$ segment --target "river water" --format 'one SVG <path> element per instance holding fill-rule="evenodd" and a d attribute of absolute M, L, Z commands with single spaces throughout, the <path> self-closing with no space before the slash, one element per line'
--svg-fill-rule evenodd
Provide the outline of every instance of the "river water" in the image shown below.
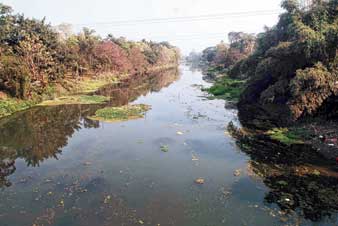
<path fill-rule="evenodd" d="M 199 71 L 194 71 L 182 65 L 178 71 L 172 71 L 146 78 L 134 79 L 125 84 L 105 87 L 98 93 L 111 96 L 110 106 L 120 106 L 128 103 L 149 104 L 152 108 L 143 119 L 117 123 L 109 123 L 92 121 L 87 118 L 103 105 L 38 107 L 1 120 L 0 125 L 0 226 L 54 225 L 67 226 L 119 225 L 186 226 L 253 225 L 334 225 L 338 222 L 334 205 L 328 205 L 312 193 L 320 192 L 317 188 L 321 182 L 315 178 L 304 179 L 289 177 L 273 180 L 269 172 L 270 168 L 241 151 L 236 142 L 226 131 L 227 124 L 231 121 L 238 125 L 236 109 L 225 108 L 225 100 L 210 100 L 200 88 L 210 86 Z M 329 199 L 337 194 L 336 179 L 329 178 L 325 187 L 332 196 L 323 195 Z M 287 206 L 278 205 L 280 198 L 293 203 Z M 194 183 L 197 178 L 204 178 L 204 184 Z M 168 152 L 161 151 L 161 146 L 167 146 Z"/>

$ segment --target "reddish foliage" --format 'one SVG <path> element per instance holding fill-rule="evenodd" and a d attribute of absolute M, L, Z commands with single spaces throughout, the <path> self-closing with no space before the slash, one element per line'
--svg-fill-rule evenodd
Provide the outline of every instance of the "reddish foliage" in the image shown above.
<path fill-rule="evenodd" d="M 131 73 L 135 74 L 142 73 L 145 71 L 148 65 L 148 63 L 144 55 L 139 48 L 134 46 L 134 47 L 131 48 L 129 52 L 129 59 L 131 63 L 132 67 L 132 69 Z"/>
<path fill-rule="evenodd" d="M 95 58 L 99 61 L 99 65 L 108 65 L 106 66 L 110 68 L 101 68 L 99 69 L 104 70 L 108 71 L 111 70 L 121 72 L 125 72 L 129 71 L 131 67 L 130 62 L 123 49 L 114 43 L 110 41 L 105 41 L 97 44 L 94 50 Z"/>

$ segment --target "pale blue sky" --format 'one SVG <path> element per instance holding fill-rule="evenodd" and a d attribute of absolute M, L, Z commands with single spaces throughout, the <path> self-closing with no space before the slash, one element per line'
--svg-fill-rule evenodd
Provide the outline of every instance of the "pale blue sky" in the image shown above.
<path fill-rule="evenodd" d="M 187 53 L 194 49 L 199 51 L 208 46 L 214 45 L 224 38 L 226 41 L 226 34 L 231 31 L 241 31 L 253 33 L 259 32 L 263 30 L 264 25 L 271 26 L 277 22 L 278 14 L 260 15 L 256 13 L 252 16 L 238 17 L 226 17 L 219 19 L 210 19 L 199 21 L 187 21 L 175 23 L 164 23 L 150 24 L 140 23 L 136 26 L 131 25 L 125 26 L 119 26 L 108 24 L 103 25 L 97 23 L 106 22 L 111 22 L 123 20 L 131 20 L 161 18 L 194 16 L 238 12 L 244 12 L 262 10 L 280 10 L 280 0 L 261 0 L 257 1 L 249 0 L 145 0 L 47 0 L 4 0 L 1 2 L 12 6 L 16 12 L 24 13 L 28 17 L 41 18 L 46 17 L 47 21 L 55 25 L 65 22 L 73 24 L 85 24 L 89 27 L 95 29 L 99 34 L 104 35 L 111 33 L 117 36 L 124 36 L 133 40 L 139 40 L 143 38 L 156 40 L 157 41 L 167 40 L 182 49 L 183 53 Z"/>

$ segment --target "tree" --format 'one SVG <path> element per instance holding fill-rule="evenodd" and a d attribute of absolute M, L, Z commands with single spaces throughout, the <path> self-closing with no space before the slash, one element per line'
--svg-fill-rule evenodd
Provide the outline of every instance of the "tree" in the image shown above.
<path fill-rule="evenodd" d="M 227 35 L 230 42 L 229 46 L 224 43 L 223 41 L 215 47 L 211 47 L 204 50 L 202 55 L 202 59 L 210 65 L 216 65 L 225 69 L 228 69 L 239 61 L 244 59 L 253 53 L 256 47 L 256 39 L 255 35 L 251 34 L 247 34 L 243 32 L 231 32 Z"/>
<path fill-rule="evenodd" d="M 123 72 L 127 72 L 130 68 L 130 63 L 127 57 L 122 48 L 117 45 L 111 41 L 103 41 L 95 46 L 94 53 L 95 58 L 98 60 L 97 66 L 100 72 L 101 71 L 108 71 Z"/>
<path fill-rule="evenodd" d="M 91 76 L 89 75 L 105 72 L 136 74 L 146 73 L 149 66 L 157 66 L 178 63 L 179 54 L 178 50 L 166 42 L 158 43 L 144 40 L 140 42 L 130 41 L 123 37 L 117 38 L 110 34 L 105 40 L 94 33 L 95 31 L 85 27 L 79 34 L 72 34 L 71 24 L 64 24 L 54 27 L 42 20 L 30 19 L 20 14 L 14 15 L 11 8 L 0 3 L 0 89 L 10 93 L 14 96 L 22 98 L 32 97 L 34 93 L 40 95 L 46 91 L 48 86 L 52 86 L 56 83 L 64 84 L 62 80 L 66 77 L 72 76 L 77 79 L 84 75 Z"/>
<path fill-rule="evenodd" d="M 202 56 L 202 61 L 209 63 L 212 63 L 216 55 L 217 51 L 216 47 L 209 47 L 204 50 L 203 49 Z"/>
<path fill-rule="evenodd" d="M 338 27 L 337 23 L 338 17 L 337 9 L 338 1 L 313 1 L 310 8 L 306 9 L 301 8 L 297 0 L 284 0 L 282 5 L 287 11 L 281 15 L 276 26 L 267 30 L 258 36 L 257 43 L 257 49 L 251 56 L 232 67 L 237 70 L 229 73 L 234 77 L 246 74 L 250 79 L 247 86 L 242 95 L 239 104 L 239 115 L 244 125 L 262 128 L 272 126 L 285 126 L 308 116 L 314 116 L 320 113 L 329 115 L 333 108 L 328 106 L 334 105 L 338 99 L 337 73 L 338 45 Z"/>
<path fill-rule="evenodd" d="M 240 41 L 242 38 L 244 34 L 243 32 L 231 32 L 228 34 L 228 38 L 231 45 L 232 44 Z"/>
<path fill-rule="evenodd" d="M 3 44 L 9 34 L 9 33 L 12 28 L 13 22 L 13 18 L 11 15 L 12 11 L 13 11 L 11 7 L 9 6 L 3 5 L 5 4 L 0 3 L 0 43 Z"/>
<path fill-rule="evenodd" d="M 58 34 L 61 41 L 66 40 L 72 36 L 73 35 L 74 35 L 73 29 L 73 25 L 67 23 L 63 23 L 53 28 L 55 29 L 55 30 Z"/>
<path fill-rule="evenodd" d="M 30 78 L 29 69 L 25 63 L 19 58 L 14 55 L 8 55 L 0 54 L 0 89 L 6 91 L 15 97 L 25 99 L 29 97 L 30 93 Z"/>
<path fill-rule="evenodd" d="M 228 45 L 227 47 L 223 41 L 221 43 L 216 46 L 216 53 L 214 59 L 215 64 L 220 65 L 224 65 L 226 63 L 226 59 L 229 51 Z"/>
<path fill-rule="evenodd" d="M 142 53 L 139 48 L 134 46 L 133 48 L 132 46 L 129 52 L 128 58 L 131 63 L 132 67 L 131 73 L 134 74 L 141 74 L 145 72 L 146 68 L 148 65 L 148 63 L 145 57 Z"/>
<path fill-rule="evenodd" d="M 21 41 L 16 49 L 24 63 L 26 64 L 29 69 L 31 77 L 31 82 L 39 82 L 43 87 L 50 80 L 54 80 L 55 78 L 52 68 L 55 63 L 53 58 L 50 53 L 46 47 L 38 37 L 34 36 L 28 37 Z"/>

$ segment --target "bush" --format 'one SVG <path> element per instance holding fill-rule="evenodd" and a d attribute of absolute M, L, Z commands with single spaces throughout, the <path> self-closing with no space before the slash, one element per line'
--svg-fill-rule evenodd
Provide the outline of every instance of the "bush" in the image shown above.
<path fill-rule="evenodd" d="M 18 57 L 14 56 L 1 56 L 0 59 L 0 85 L 1 89 L 5 90 L 13 96 L 25 99 L 29 97 L 30 93 L 30 81 L 29 70 L 26 64 L 23 63 Z"/>

